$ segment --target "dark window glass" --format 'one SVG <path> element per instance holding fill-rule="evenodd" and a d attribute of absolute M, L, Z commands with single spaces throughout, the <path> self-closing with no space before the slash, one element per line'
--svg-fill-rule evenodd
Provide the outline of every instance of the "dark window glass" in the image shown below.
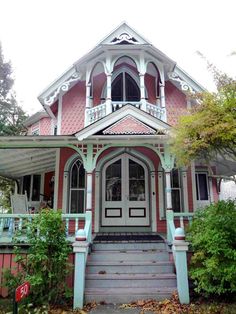
<path fill-rule="evenodd" d="M 123 73 L 122 73 L 118 75 L 112 83 L 112 101 L 123 101 Z"/>
<path fill-rule="evenodd" d="M 126 95 L 126 101 L 139 101 L 140 99 L 140 91 L 138 86 L 134 80 L 130 75 L 126 73 L 125 76 Z"/>
<path fill-rule="evenodd" d="M 71 208 L 70 212 L 73 213 L 83 213 L 84 211 L 84 190 L 72 190 L 71 193 Z"/>
<path fill-rule="evenodd" d="M 107 167 L 106 172 L 106 201 L 121 201 L 121 159 L 118 160 Z"/>
<path fill-rule="evenodd" d="M 172 207 L 175 213 L 176 212 L 180 212 L 181 210 L 181 204 L 180 193 L 180 189 L 172 189 L 172 195 L 171 193 L 172 201 Z"/>
<path fill-rule="evenodd" d="M 196 184 L 197 200 L 208 200 L 208 192 L 207 179 L 207 175 L 203 173 L 197 173 L 196 176 Z"/>
<path fill-rule="evenodd" d="M 32 195 L 32 201 L 39 201 L 40 199 L 40 186 L 41 176 L 39 175 L 33 175 L 33 180 Z"/>
<path fill-rule="evenodd" d="M 29 175 L 25 176 L 23 178 L 23 189 L 22 193 L 25 194 L 25 190 L 26 191 L 28 199 L 29 201 L 30 194 L 30 190 L 31 176 Z"/>

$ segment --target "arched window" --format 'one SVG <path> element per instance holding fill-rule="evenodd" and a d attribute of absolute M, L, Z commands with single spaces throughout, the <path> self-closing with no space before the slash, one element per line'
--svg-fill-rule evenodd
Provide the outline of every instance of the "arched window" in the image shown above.
<path fill-rule="evenodd" d="M 83 213 L 85 208 L 85 170 L 80 160 L 76 160 L 72 165 L 72 166 L 70 170 L 70 175 L 69 196 L 70 194 L 69 201 L 69 213 Z"/>
<path fill-rule="evenodd" d="M 124 71 L 117 76 L 112 83 L 112 101 L 140 101 L 140 91 L 139 87 L 135 81 L 129 74 Z"/>

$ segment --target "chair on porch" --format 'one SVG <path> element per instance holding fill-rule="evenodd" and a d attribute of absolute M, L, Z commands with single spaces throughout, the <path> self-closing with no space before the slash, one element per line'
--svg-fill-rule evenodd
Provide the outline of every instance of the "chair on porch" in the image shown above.
<path fill-rule="evenodd" d="M 30 213 L 28 203 L 27 194 L 18 194 L 14 193 L 16 194 L 11 195 L 11 203 L 12 213 L 15 214 L 28 214 Z"/>

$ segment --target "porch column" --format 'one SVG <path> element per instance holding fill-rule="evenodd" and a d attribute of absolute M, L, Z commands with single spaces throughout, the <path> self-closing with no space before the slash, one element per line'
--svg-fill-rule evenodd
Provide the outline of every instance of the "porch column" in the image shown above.
<path fill-rule="evenodd" d="M 145 111 L 146 111 L 146 106 L 145 91 L 145 81 L 144 79 L 145 73 L 139 73 L 140 81 L 140 93 L 141 105 L 141 109 Z"/>
<path fill-rule="evenodd" d="M 111 95 L 111 76 L 112 74 L 110 73 L 105 74 L 107 75 L 107 90 L 106 105 L 106 113 L 108 114 L 112 112 L 112 108 Z"/>
<path fill-rule="evenodd" d="M 56 210 L 58 209 L 58 203 L 59 187 L 59 183 L 60 167 L 60 148 L 57 148 L 56 151 L 56 160 L 55 171 L 54 188 L 54 196 L 53 205 L 53 209 Z"/>
<path fill-rule="evenodd" d="M 160 100 L 161 108 L 163 109 L 164 113 L 162 115 L 162 120 L 166 122 L 167 121 L 166 112 L 165 96 L 165 85 L 161 83 L 160 84 Z"/>
<path fill-rule="evenodd" d="M 165 171 L 166 187 L 165 189 L 166 193 L 166 209 L 169 210 L 167 209 L 172 209 L 172 197 L 171 184 L 170 171 Z"/>
<path fill-rule="evenodd" d="M 90 96 L 91 90 L 91 83 L 88 83 L 86 86 L 86 109 L 90 108 L 91 106 Z"/>
<path fill-rule="evenodd" d="M 87 188 L 86 205 L 86 211 L 91 211 L 92 209 L 92 190 L 93 176 L 92 172 L 87 172 L 87 178 L 86 176 L 87 182 Z"/>

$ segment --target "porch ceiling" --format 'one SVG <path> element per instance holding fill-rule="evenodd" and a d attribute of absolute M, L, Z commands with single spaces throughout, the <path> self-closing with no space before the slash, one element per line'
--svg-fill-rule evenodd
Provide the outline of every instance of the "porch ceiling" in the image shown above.
<path fill-rule="evenodd" d="M 55 169 L 56 153 L 56 148 L 19 148 L 15 149 L 0 149 L 0 175 L 4 177 L 13 178 L 17 178 L 21 177 L 25 175 L 36 173 L 40 173 L 52 171 Z"/>

